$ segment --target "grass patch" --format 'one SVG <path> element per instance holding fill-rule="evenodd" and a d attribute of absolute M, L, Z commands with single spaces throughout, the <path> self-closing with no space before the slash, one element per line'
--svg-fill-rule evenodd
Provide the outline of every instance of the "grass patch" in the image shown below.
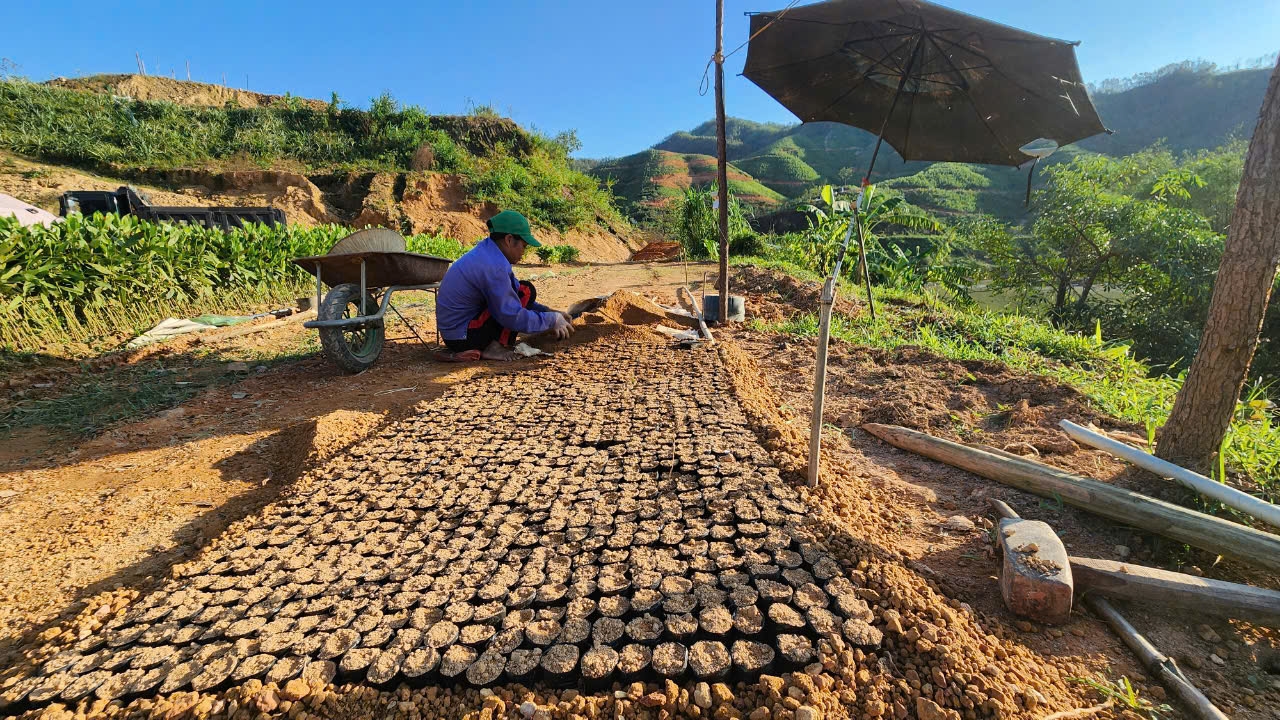
<path fill-rule="evenodd" d="M 41 426 L 69 436 L 90 437 L 119 422 L 149 417 L 176 406 L 209 389 L 236 383 L 258 372 L 259 367 L 267 369 L 315 354 L 320 350 L 317 334 L 308 332 L 300 335 L 297 342 L 287 347 L 266 351 L 250 346 L 219 350 L 204 349 L 104 371 L 71 376 L 66 388 L 58 392 L 13 400 L 0 409 L 0 438 L 8 437 L 20 429 Z M 238 372 L 230 370 L 228 364 L 234 361 L 245 362 L 249 369 Z"/>
<path fill-rule="evenodd" d="M 1102 412 L 1146 427 L 1149 435 L 1166 421 L 1183 376 L 1153 375 L 1146 364 L 1130 356 L 1128 345 L 1104 342 L 1099 338 L 1059 330 L 1044 322 L 1024 316 L 978 310 L 956 309 L 934 296 L 876 288 L 879 311 L 874 322 L 867 316 L 832 316 L 831 336 L 849 343 L 886 350 L 912 345 L 953 360 L 1000 362 L 1011 367 L 1052 378 L 1078 389 Z M 1270 502 L 1280 500 L 1280 428 L 1264 385 L 1254 385 L 1241 400 L 1221 451 L 1229 478 L 1250 480 Z M 805 336 L 817 336 L 818 316 L 810 313 L 782 323 L 754 323 L 757 330 Z M 786 263 L 771 265 L 788 273 Z"/>

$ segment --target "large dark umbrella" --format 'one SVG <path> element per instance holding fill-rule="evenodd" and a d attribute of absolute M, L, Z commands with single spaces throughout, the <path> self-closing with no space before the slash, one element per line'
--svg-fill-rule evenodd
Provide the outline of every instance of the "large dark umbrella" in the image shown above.
<path fill-rule="evenodd" d="M 1064 145 L 1104 131 L 1080 77 L 1072 43 L 1024 32 L 919 0 L 832 0 L 753 16 L 745 75 L 805 122 L 834 121 L 878 133 L 863 185 L 868 183 L 881 143 L 887 141 L 904 159 L 980 163 L 1017 166 L 1047 154 L 1044 149 Z M 816 484 L 819 469 L 827 342 L 835 279 L 856 225 L 870 312 L 874 316 L 863 231 L 856 211 L 837 258 L 835 271 L 824 287 L 810 440 L 809 483 Z"/>
<path fill-rule="evenodd" d="M 888 142 L 906 160 L 949 161 L 1019 166 L 1035 158 L 1019 149 L 1033 140 L 1048 139 L 1061 146 L 1105 131 L 1081 80 L 1072 43 L 1029 33 L 920 0 L 830 0 L 785 11 L 754 14 L 744 75 L 805 122 L 832 121 L 862 128 L 879 135 L 868 176 L 882 140 Z"/>

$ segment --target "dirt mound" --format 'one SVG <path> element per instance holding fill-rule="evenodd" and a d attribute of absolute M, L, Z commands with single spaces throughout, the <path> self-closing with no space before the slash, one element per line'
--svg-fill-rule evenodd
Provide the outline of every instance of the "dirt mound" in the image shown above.
<path fill-rule="evenodd" d="M 218 107 L 224 107 L 229 103 L 242 108 L 252 108 L 282 105 L 288 102 L 299 103 L 317 110 L 324 110 L 328 104 L 319 100 L 266 94 L 214 84 L 179 80 L 157 76 L 130 74 L 106 74 L 77 78 L 56 78 L 45 83 L 57 87 L 103 94 L 109 93 L 147 101 L 166 101 L 184 105 Z"/>
<path fill-rule="evenodd" d="M 742 266 L 732 271 L 730 293 L 746 295 L 754 316 L 767 321 L 787 320 L 799 315 L 818 312 L 821 304 L 822 284 L 818 282 L 799 280 L 776 270 L 751 266 Z M 858 302 L 853 299 L 851 288 L 845 287 L 837 293 L 834 311 L 849 316 L 857 315 L 860 311 Z"/>
<path fill-rule="evenodd" d="M 636 262 L 642 262 L 672 260 L 680 257 L 682 248 L 680 243 L 655 241 L 648 243 L 642 248 L 634 253 L 630 259 Z"/>
<path fill-rule="evenodd" d="M 604 320 L 625 325 L 650 325 L 666 322 L 666 315 L 662 308 L 640 295 L 627 291 L 620 290 L 607 297 L 592 313 L 599 316 Z"/>

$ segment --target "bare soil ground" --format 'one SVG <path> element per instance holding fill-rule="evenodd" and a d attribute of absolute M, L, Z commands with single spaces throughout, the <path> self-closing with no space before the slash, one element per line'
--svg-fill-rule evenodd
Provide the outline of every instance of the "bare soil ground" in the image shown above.
<path fill-rule="evenodd" d="M 479 412 L 472 390 L 479 387 L 509 403 L 546 393 L 591 394 L 600 408 L 559 399 L 547 446 L 568 447 L 594 427 L 602 440 L 634 442 L 635 453 L 604 454 L 623 461 L 686 436 L 710 450 L 726 441 L 720 424 L 750 432 L 727 448 L 760 446 L 736 461 L 761 469 L 772 466 L 794 485 L 803 466 L 813 351 L 811 344 L 742 329 L 721 332 L 722 347 L 711 353 L 676 355 L 654 336 L 591 325 L 567 343 L 546 344 L 557 355 L 523 366 L 435 364 L 417 343 L 393 342 L 378 365 L 357 377 L 341 375 L 318 356 L 287 363 L 203 393 L 155 417 L 120 424 L 89 440 L 30 431 L 6 441 L 0 464 L 0 665 L 35 669 L 31 662 L 79 642 L 86 649 L 135 608 L 164 599 L 154 591 L 192 567 L 202 568 L 268 517 L 277 518 L 383 441 L 409 433 L 423 438 L 421 462 L 452 457 L 459 443 L 430 424 L 435 415 Z M 1196 555 L 1173 555 L 1153 538 L 895 450 L 856 429 L 862 421 L 894 422 L 945 436 L 982 441 L 1102 480 L 1160 492 L 1163 487 L 1069 441 L 1052 426 L 1061 417 L 1127 430 L 1097 413 L 1073 390 L 991 364 L 957 363 L 910 350 L 887 354 L 837 344 L 832 349 L 827 418 L 845 433 L 828 433 L 828 468 L 819 492 L 796 488 L 812 517 L 794 542 L 831 555 L 871 609 L 883 647 L 821 646 L 811 674 L 732 678 L 704 699 L 693 679 L 620 681 L 618 693 L 501 686 L 491 698 L 441 681 L 389 691 L 320 675 L 301 685 L 242 683 L 115 704 L 88 699 L 77 710 L 88 716 L 219 717 L 270 715 L 337 717 L 518 717 L 526 700 L 548 717 L 623 715 L 797 718 L 801 704 L 834 717 L 1034 717 L 1096 703 L 1100 698 L 1071 677 L 1132 678 L 1143 696 L 1159 701 L 1163 693 L 1103 625 L 1083 611 L 1061 629 L 1017 623 L 1001 606 L 986 526 L 986 497 L 1003 497 L 1022 513 L 1054 524 L 1075 554 L 1111 558 L 1122 544 L 1140 561 L 1277 587 L 1275 579 Z M 1232 717 L 1280 718 L 1274 631 L 1130 606 L 1123 610 Z M 624 288 L 671 303 L 685 273 L 680 265 L 588 267 L 537 279 L 540 299 L 554 306 Z M 753 275 L 749 311 L 771 318 L 803 308 L 811 286 L 780 278 L 774 287 Z M 253 346 L 294 346 L 308 330 L 290 325 L 227 342 L 227 360 Z M 616 425 L 656 400 L 671 412 L 644 411 L 655 429 Z M 27 713 L 71 718 L 78 704 L 47 701 Z M 672 399 L 718 393 L 728 405 L 687 408 Z M 159 352 L 182 358 L 182 340 L 123 361 L 142 364 Z M 488 465 L 464 462 L 444 487 L 471 487 L 462 476 Z M 975 522 L 973 531 L 947 530 L 945 520 L 958 514 Z M 78 371 L 109 375 L 120 367 L 113 362 Z M 430 327 L 430 313 L 414 307 L 410 317 Z M 373 478 L 404 471 L 372 464 Z M 669 423 L 685 413 L 686 435 Z M 12 691 L 19 675 L 11 674 L 0 685 Z M 690 267 L 694 286 L 705 268 Z"/>
<path fill-rule="evenodd" d="M 48 82 L 49 85 L 69 89 L 126 96 L 141 100 L 161 100 L 186 105 L 223 107 L 230 103 L 242 108 L 267 107 L 286 101 L 283 96 L 266 94 L 208 83 L 172 79 L 154 75 L 118 74 L 106 74 L 75 78 L 57 78 Z M 320 100 L 291 97 L 290 101 L 304 104 L 314 109 L 324 109 L 328 104 Z"/>

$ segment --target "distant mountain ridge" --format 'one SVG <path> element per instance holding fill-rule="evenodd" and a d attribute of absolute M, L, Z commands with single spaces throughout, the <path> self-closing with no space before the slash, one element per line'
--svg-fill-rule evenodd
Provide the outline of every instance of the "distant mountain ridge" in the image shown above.
<path fill-rule="evenodd" d="M 1063 149 L 1053 159 L 1067 159 L 1082 150 L 1122 156 L 1162 142 L 1172 151 L 1179 152 L 1218 147 L 1234 137 L 1247 138 L 1254 127 L 1271 69 L 1265 68 L 1218 72 L 1210 65 L 1183 63 L 1150 74 L 1149 83 L 1093 96 L 1101 118 L 1113 134 L 1094 137 Z M 731 188 L 760 209 L 776 208 L 821 183 L 856 183 L 864 172 L 876 138 L 869 132 L 836 123 L 783 124 L 727 118 L 726 141 L 731 168 Z M 874 179 L 900 189 L 913 204 L 944 214 L 987 212 L 1012 220 L 1021 214 L 1027 172 L 1004 167 L 904 161 L 888 144 L 881 148 Z M 706 167 L 714 174 L 715 124 L 710 120 L 688 131 L 676 132 L 641 153 L 597 163 L 590 172 L 602 181 L 611 180 L 627 211 L 639 219 L 649 215 L 682 188 L 707 183 Z"/>

